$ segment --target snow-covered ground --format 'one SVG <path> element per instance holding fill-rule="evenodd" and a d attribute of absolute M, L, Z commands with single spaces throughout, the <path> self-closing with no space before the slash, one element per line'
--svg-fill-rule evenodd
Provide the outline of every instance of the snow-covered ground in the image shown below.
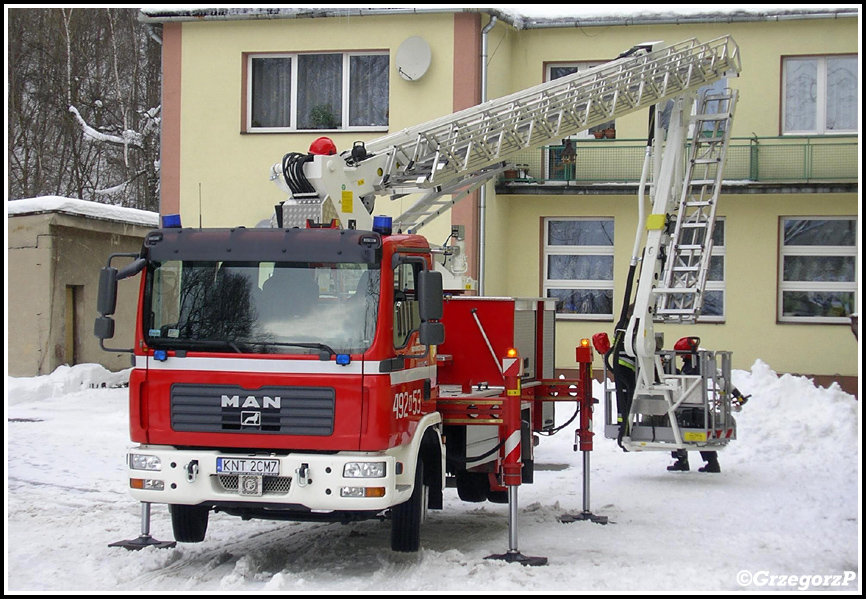
<path fill-rule="evenodd" d="M 825 590 L 860 593 L 860 478 L 859 403 L 837 388 L 818 389 L 808 379 L 776 374 L 760 360 L 749 371 L 734 371 L 734 383 L 752 398 L 738 417 L 739 438 L 720 454 L 721 474 L 698 473 L 699 456 L 692 453 L 692 472 L 667 473 L 668 453 L 623 453 L 614 442 L 598 436 L 592 459 L 592 511 L 610 518 L 607 526 L 587 522 L 559 523 L 559 515 L 581 511 L 581 454 L 572 451 L 573 426 L 538 445 L 536 483 L 519 487 L 519 550 L 526 555 L 548 557 L 548 566 L 527 567 L 484 558 L 508 550 L 507 505 L 461 503 L 452 488 L 446 491 L 445 510 L 431 512 L 422 531 L 422 550 L 415 555 L 390 552 L 388 522 L 368 521 L 349 525 L 248 521 L 219 514 L 211 516 L 207 539 L 202 544 L 178 544 L 176 548 L 135 551 L 107 547 L 112 542 L 138 536 L 140 507 L 127 495 L 123 463 L 128 441 L 126 389 L 111 387 L 124 381 L 129 372 L 110 373 L 95 364 L 61 368 L 47 377 L 6 379 L 6 592 L 322 592 L 577 593 Z M 152 535 L 159 540 L 173 539 L 166 507 L 154 505 Z M 557 418 L 563 422 L 571 410 L 560 406 Z M 596 412 L 596 431 L 602 431 L 601 410 Z"/>

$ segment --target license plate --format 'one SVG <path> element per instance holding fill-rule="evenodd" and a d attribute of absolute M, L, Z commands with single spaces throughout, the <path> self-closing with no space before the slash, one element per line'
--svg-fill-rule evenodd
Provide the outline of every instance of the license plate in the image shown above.
<path fill-rule="evenodd" d="M 267 476 L 278 476 L 280 472 L 280 460 L 267 459 L 239 458 L 217 457 L 216 471 L 221 474 Z"/>

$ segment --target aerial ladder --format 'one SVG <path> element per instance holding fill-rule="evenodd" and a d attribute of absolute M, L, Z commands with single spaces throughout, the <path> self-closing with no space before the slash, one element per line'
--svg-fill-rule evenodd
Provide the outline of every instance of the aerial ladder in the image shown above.
<path fill-rule="evenodd" d="M 693 39 L 660 49 L 658 43 L 640 44 L 609 63 L 511 94 L 365 143 L 357 141 L 352 149 L 337 156 L 312 156 L 299 168 L 300 155 L 289 154 L 271 168 L 271 179 L 291 196 L 282 205 L 283 226 L 303 225 L 311 213 L 323 223 L 337 217 L 342 227 L 370 228 L 375 196 L 388 195 L 393 199 L 419 193 L 422 197 L 393 222 L 402 232 L 415 232 L 508 166 L 508 161 L 521 151 L 546 145 L 616 118 L 693 92 L 740 71 L 738 47 L 728 35 L 703 44 Z"/>
<path fill-rule="evenodd" d="M 664 350 L 662 336 L 654 332 L 655 321 L 693 323 L 701 313 L 711 257 L 716 209 L 722 183 L 723 169 L 738 95 L 736 90 L 704 91 L 696 99 L 682 96 L 674 102 L 659 176 L 656 185 L 651 214 L 646 219 L 646 236 L 636 296 L 631 306 L 626 297 L 616 339 L 620 346 L 609 349 L 615 360 L 634 358 L 634 385 L 622 379 L 629 374 L 619 370 L 616 385 L 628 387 L 628 392 L 618 401 L 615 420 L 611 390 L 606 389 L 606 437 L 616 438 L 625 451 L 701 449 L 708 452 L 720 449 L 736 438 L 736 423 L 732 414 L 747 400 L 731 385 L 731 352 L 700 349 L 697 337 L 687 349 Z M 638 262 L 636 241 L 631 268 Z"/>
<path fill-rule="evenodd" d="M 623 352 L 635 361 L 635 381 L 623 406 L 612 409 L 612 390 L 606 389 L 606 436 L 617 438 L 625 451 L 722 447 L 737 435 L 732 412 L 739 405 L 730 382 L 730 353 L 695 350 L 698 374 L 685 374 L 677 368 L 677 352 L 666 351 L 654 329 L 655 319 L 685 323 L 693 322 L 701 312 L 712 247 L 713 227 L 737 94 L 735 90 L 697 94 L 700 89 L 740 73 L 739 47 L 729 35 L 704 43 L 691 39 L 664 48 L 657 42 L 637 45 L 613 61 L 366 142 L 355 142 L 352 149 L 339 154 L 289 154 L 271 168 L 271 179 L 290 196 L 276 207 L 273 223 L 280 227 L 306 226 L 306 222 L 334 222 L 344 228 L 371 229 L 376 196 L 418 197 L 411 207 L 393 220 L 395 230 L 413 234 L 507 167 L 519 152 L 553 143 L 587 129 L 645 108 L 652 113 L 672 102 L 670 124 L 665 134 L 656 120 L 652 144 L 648 144 L 639 200 L 639 224 L 615 346 L 606 348 L 606 367 L 612 351 Z M 644 217 L 644 193 L 652 161 L 651 213 Z M 640 266 L 634 300 L 630 289 Z"/>

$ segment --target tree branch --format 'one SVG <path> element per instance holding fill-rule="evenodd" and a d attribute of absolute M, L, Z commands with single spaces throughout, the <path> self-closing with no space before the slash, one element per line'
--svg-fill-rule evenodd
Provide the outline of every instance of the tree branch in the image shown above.
<path fill-rule="evenodd" d="M 140 136 L 137 132 L 130 130 L 125 130 L 121 136 L 107 134 L 100 132 L 88 125 L 74 106 L 70 106 L 69 110 L 74 116 L 81 126 L 85 136 L 96 141 L 112 143 L 125 146 L 132 145 L 138 148 L 143 148 Z"/>

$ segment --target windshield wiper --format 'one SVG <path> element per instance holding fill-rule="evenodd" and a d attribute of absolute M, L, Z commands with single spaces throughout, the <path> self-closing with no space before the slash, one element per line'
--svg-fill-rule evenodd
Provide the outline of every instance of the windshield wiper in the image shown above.
<path fill-rule="evenodd" d="M 283 342 L 261 341 L 242 339 L 233 340 L 210 339 L 183 339 L 151 338 L 149 344 L 153 347 L 165 346 L 172 349 L 209 348 L 216 349 L 229 348 L 238 353 L 244 353 L 240 346 L 287 347 L 295 347 L 318 350 L 322 360 L 329 360 L 332 356 L 336 356 L 337 352 L 327 344 L 315 342 Z"/>
<path fill-rule="evenodd" d="M 320 353 L 320 357 L 324 360 L 328 360 L 332 356 L 336 356 L 337 352 L 332 348 L 326 344 L 317 342 L 278 342 L 264 341 L 242 340 L 237 341 L 244 345 L 252 345 L 284 347 L 296 347 L 308 349 L 317 349 Z"/>

